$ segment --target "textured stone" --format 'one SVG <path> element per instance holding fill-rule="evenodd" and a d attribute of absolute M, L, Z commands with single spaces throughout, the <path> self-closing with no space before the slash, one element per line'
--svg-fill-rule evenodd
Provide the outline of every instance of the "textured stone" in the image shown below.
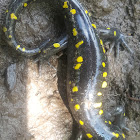
<path fill-rule="evenodd" d="M 16 63 L 14 64 L 12 64 L 6 69 L 5 74 L 5 84 L 8 90 L 9 91 L 15 90 L 14 89 L 16 85 L 16 77 L 17 79 L 16 70 Z"/>

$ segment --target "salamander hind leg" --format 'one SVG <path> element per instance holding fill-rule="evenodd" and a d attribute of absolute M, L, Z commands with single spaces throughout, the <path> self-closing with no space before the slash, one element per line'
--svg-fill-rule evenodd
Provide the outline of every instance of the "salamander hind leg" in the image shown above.
<path fill-rule="evenodd" d="M 123 106 L 118 106 L 116 107 L 115 107 L 111 114 L 111 115 L 115 117 L 114 121 L 114 125 L 118 126 L 121 130 L 129 131 L 130 130 L 126 127 L 125 118 L 126 120 L 125 114 L 125 110 Z"/>
<path fill-rule="evenodd" d="M 130 130 L 126 127 L 125 120 L 125 111 L 123 106 L 116 106 L 118 107 L 114 107 L 111 111 L 106 113 L 105 116 L 105 118 L 110 118 L 108 119 L 110 120 L 106 119 L 105 123 L 110 126 L 110 128 L 112 132 L 112 134 L 116 137 L 114 137 L 110 140 L 117 140 L 115 139 L 120 140 L 126 139 L 124 138 L 126 137 L 124 133 L 125 132 Z"/>

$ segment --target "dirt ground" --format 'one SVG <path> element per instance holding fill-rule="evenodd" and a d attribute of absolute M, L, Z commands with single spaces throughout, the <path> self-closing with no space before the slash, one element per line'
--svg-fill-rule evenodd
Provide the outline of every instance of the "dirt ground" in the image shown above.
<path fill-rule="evenodd" d="M 4 26 L 5 16 L 5 12 L 9 4 L 10 0 L 0 0 L 0 80 L 0 140 L 69 140 L 72 134 L 72 127 L 73 121 L 67 107 L 68 107 L 66 93 L 66 68 L 67 70 L 66 56 L 67 52 L 65 51 L 59 54 L 53 56 L 48 60 L 44 59 L 36 63 L 33 58 L 28 58 L 18 53 L 6 43 L 4 34 L 1 28 Z M 140 102 L 134 99 L 140 99 L 140 0 L 79 0 L 82 4 L 91 14 L 91 18 L 92 22 L 99 26 L 106 27 L 117 27 L 126 36 L 126 40 L 131 49 L 134 51 L 134 55 L 130 55 L 126 50 L 120 52 L 119 59 L 115 59 L 114 54 L 107 51 L 107 55 L 109 64 L 108 92 L 106 96 L 107 103 L 106 106 L 121 104 L 125 105 L 126 113 L 126 122 L 127 126 L 130 130 L 127 134 L 127 140 L 138 140 L 140 135 Z M 64 29 L 61 25 L 61 21 L 59 15 L 59 13 L 54 16 L 45 0 L 36 0 L 23 11 L 21 11 L 20 18 L 17 22 L 16 27 L 16 36 L 21 44 L 27 47 L 36 47 L 43 41 L 50 38 L 57 38 L 62 33 Z"/>

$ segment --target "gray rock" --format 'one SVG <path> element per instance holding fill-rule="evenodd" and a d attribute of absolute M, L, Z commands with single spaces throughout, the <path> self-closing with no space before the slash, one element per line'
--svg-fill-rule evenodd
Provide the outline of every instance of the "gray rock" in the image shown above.
<path fill-rule="evenodd" d="M 15 63 L 13 64 L 12 64 L 6 69 L 5 74 L 5 85 L 8 90 L 9 91 L 15 90 L 14 89 L 16 85 L 16 76 L 17 78 L 16 71 L 16 63 Z"/>

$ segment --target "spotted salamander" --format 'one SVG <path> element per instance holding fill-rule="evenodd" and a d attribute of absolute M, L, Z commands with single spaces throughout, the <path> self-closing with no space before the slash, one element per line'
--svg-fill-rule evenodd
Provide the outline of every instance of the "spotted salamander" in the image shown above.
<path fill-rule="evenodd" d="M 116 29 L 105 28 L 99 29 L 99 31 L 96 30 L 96 25 L 91 23 L 88 13 L 77 0 L 58 0 L 59 4 L 58 4 L 62 11 L 66 27 L 66 32 L 58 40 L 48 47 L 44 47 L 49 43 L 49 39 L 43 44 L 46 44 L 38 47 L 38 48 L 31 50 L 26 49 L 18 44 L 14 33 L 15 23 L 18 18 L 18 13 L 21 8 L 25 8 L 28 4 L 32 2 L 31 0 L 14 0 L 7 11 L 6 21 L 6 25 L 3 29 L 6 35 L 9 44 L 19 51 L 25 54 L 29 55 L 33 55 L 42 52 L 42 56 L 44 52 L 46 56 L 58 52 L 63 49 L 67 46 L 68 63 L 67 80 L 67 91 L 69 103 L 70 108 L 75 119 L 79 124 L 84 131 L 86 138 L 96 140 L 113 140 L 117 139 L 120 140 L 125 139 L 125 135 L 122 131 L 121 126 L 113 124 L 108 116 L 117 114 L 121 117 L 124 113 L 122 107 L 117 107 L 111 112 L 107 112 L 104 106 L 106 102 L 103 97 L 108 84 L 106 79 L 108 75 L 108 66 L 107 62 L 106 51 L 104 47 L 103 42 L 99 37 L 99 35 L 104 39 L 108 40 L 109 39 L 113 41 L 115 46 L 117 46 L 118 53 L 120 45 L 124 46 L 130 50 L 126 43 L 125 43 L 123 35 Z"/>

